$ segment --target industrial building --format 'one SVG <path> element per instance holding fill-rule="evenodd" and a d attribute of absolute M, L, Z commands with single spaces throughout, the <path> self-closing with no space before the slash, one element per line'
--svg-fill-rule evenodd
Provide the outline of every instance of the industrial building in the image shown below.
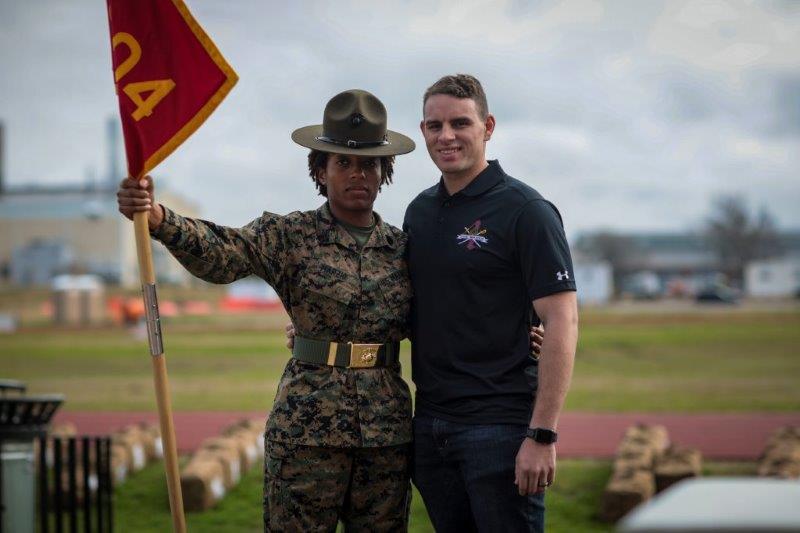
<path fill-rule="evenodd" d="M 771 298 L 800 297 L 800 253 L 779 258 L 751 262 L 745 270 L 745 285 L 748 296 L 756 297 Z"/>
<path fill-rule="evenodd" d="M 123 175 L 120 163 L 120 129 L 117 120 L 108 119 L 107 131 L 108 168 L 105 179 L 94 183 L 53 186 L 8 186 L 4 174 L 4 129 L 0 123 L 0 281 L 17 285 L 46 285 L 56 275 L 65 273 L 96 274 L 108 282 L 125 286 L 139 285 L 138 268 L 133 224 L 117 211 L 116 189 Z M 180 284 L 188 283 L 191 277 L 167 251 L 163 246 L 155 245 L 152 250 L 155 269 L 160 282 Z M 197 208 L 178 195 L 160 187 L 157 199 L 184 215 L 197 216 Z"/>

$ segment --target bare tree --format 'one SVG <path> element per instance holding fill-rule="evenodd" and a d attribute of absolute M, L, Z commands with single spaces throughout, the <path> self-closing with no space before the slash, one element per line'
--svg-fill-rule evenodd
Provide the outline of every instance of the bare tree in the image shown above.
<path fill-rule="evenodd" d="M 756 216 L 752 216 L 743 197 L 736 195 L 721 195 L 713 201 L 711 212 L 705 222 L 705 235 L 710 245 L 717 255 L 720 269 L 735 283 L 741 285 L 745 266 L 751 261 L 780 255 L 783 251 L 774 218 L 765 207 L 761 208 Z"/>

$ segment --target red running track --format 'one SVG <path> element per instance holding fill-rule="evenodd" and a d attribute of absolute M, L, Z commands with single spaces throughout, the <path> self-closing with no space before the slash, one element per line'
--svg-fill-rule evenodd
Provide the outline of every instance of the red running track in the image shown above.
<path fill-rule="evenodd" d="M 558 456 L 569 458 L 611 458 L 626 428 L 636 423 L 661 424 L 667 427 L 671 440 L 678 445 L 698 448 L 705 458 L 720 460 L 756 460 L 770 434 L 779 427 L 788 425 L 800 426 L 800 413 L 683 414 L 623 413 L 589 413 L 569 412 L 562 415 L 559 427 Z M 174 418 L 179 453 L 189 453 L 196 449 L 204 438 L 218 435 L 224 427 L 241 418 L 265 418 L 264 412 L 215 412 L 174 412 Z M 63 411 L 56 415 L 55 422 L 71 422 L 76 425 L 80 434 L 93 435 L 107 434 L 127 424 L 142 421 L 158 422 L 157 414 L 153 412 L 91 412 Z"/>

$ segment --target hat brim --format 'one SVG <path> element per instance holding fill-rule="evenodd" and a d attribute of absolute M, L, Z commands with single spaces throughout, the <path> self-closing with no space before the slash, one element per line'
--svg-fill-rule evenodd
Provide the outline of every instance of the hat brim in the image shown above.
<path fill-rule="evenodd" d="M 388 144 L 370 147 L 353 148 L 320 140 L 317 138 L 323 135 L 323 125 L 313 125 L 300 128 L 294 131 L 291 136 L 293 141 L 304 147 L 330 153 L 351 155 L 379 157 L 399 155 L 409 153 L 415 149 L 415 142 L 407 136 L 387 129 L 386 139 Z"/>

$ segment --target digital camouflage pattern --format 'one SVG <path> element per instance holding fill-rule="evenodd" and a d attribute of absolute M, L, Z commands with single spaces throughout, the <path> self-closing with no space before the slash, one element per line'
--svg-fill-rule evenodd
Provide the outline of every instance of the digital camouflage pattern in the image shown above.
<path fill-rule="evenodd" d="M 295 325 L 297 335 L 314 339 L 360 343 L 378 343 L 398 341 L 407 336 L 411 291 L 405 259 L 406 237 L 400 230 L 384 223 L 378 215 L 375 229 L 361 251 L 351 235 L 334 221 L 327 203 L 315 211 L 295 212 L 285 216 L 266 213 L 243 228 L 223 227 L 207 221 L 182 217 L 166 208 L 164 222 L 152 233 L 195 276 L 213 283 L 229 283 L 252 274 L 261 277 L 275 289 Z M 288 444 L 342 448 L 353 447 L 382 447 L 411 442 L 411 402 L 408 387 L 401 377 L 399 364 L 389 368 L 349 369 L 315 365 L 291 359 L 285 369 L 267 425 L 266 439 Z"/>
<path fill-rule="evenodd" d="M 408 445 L 395 446 L 386 448 L 319 448 L 267 441 L 266 446 L 264 493 L 264 531 L 308 532 L 334 532 L 339 519 L 344 523 L 346 531 L 366 531 L 391 532 L 406 531 L 411 494 L 408 478 L 409 461 Z"/>

